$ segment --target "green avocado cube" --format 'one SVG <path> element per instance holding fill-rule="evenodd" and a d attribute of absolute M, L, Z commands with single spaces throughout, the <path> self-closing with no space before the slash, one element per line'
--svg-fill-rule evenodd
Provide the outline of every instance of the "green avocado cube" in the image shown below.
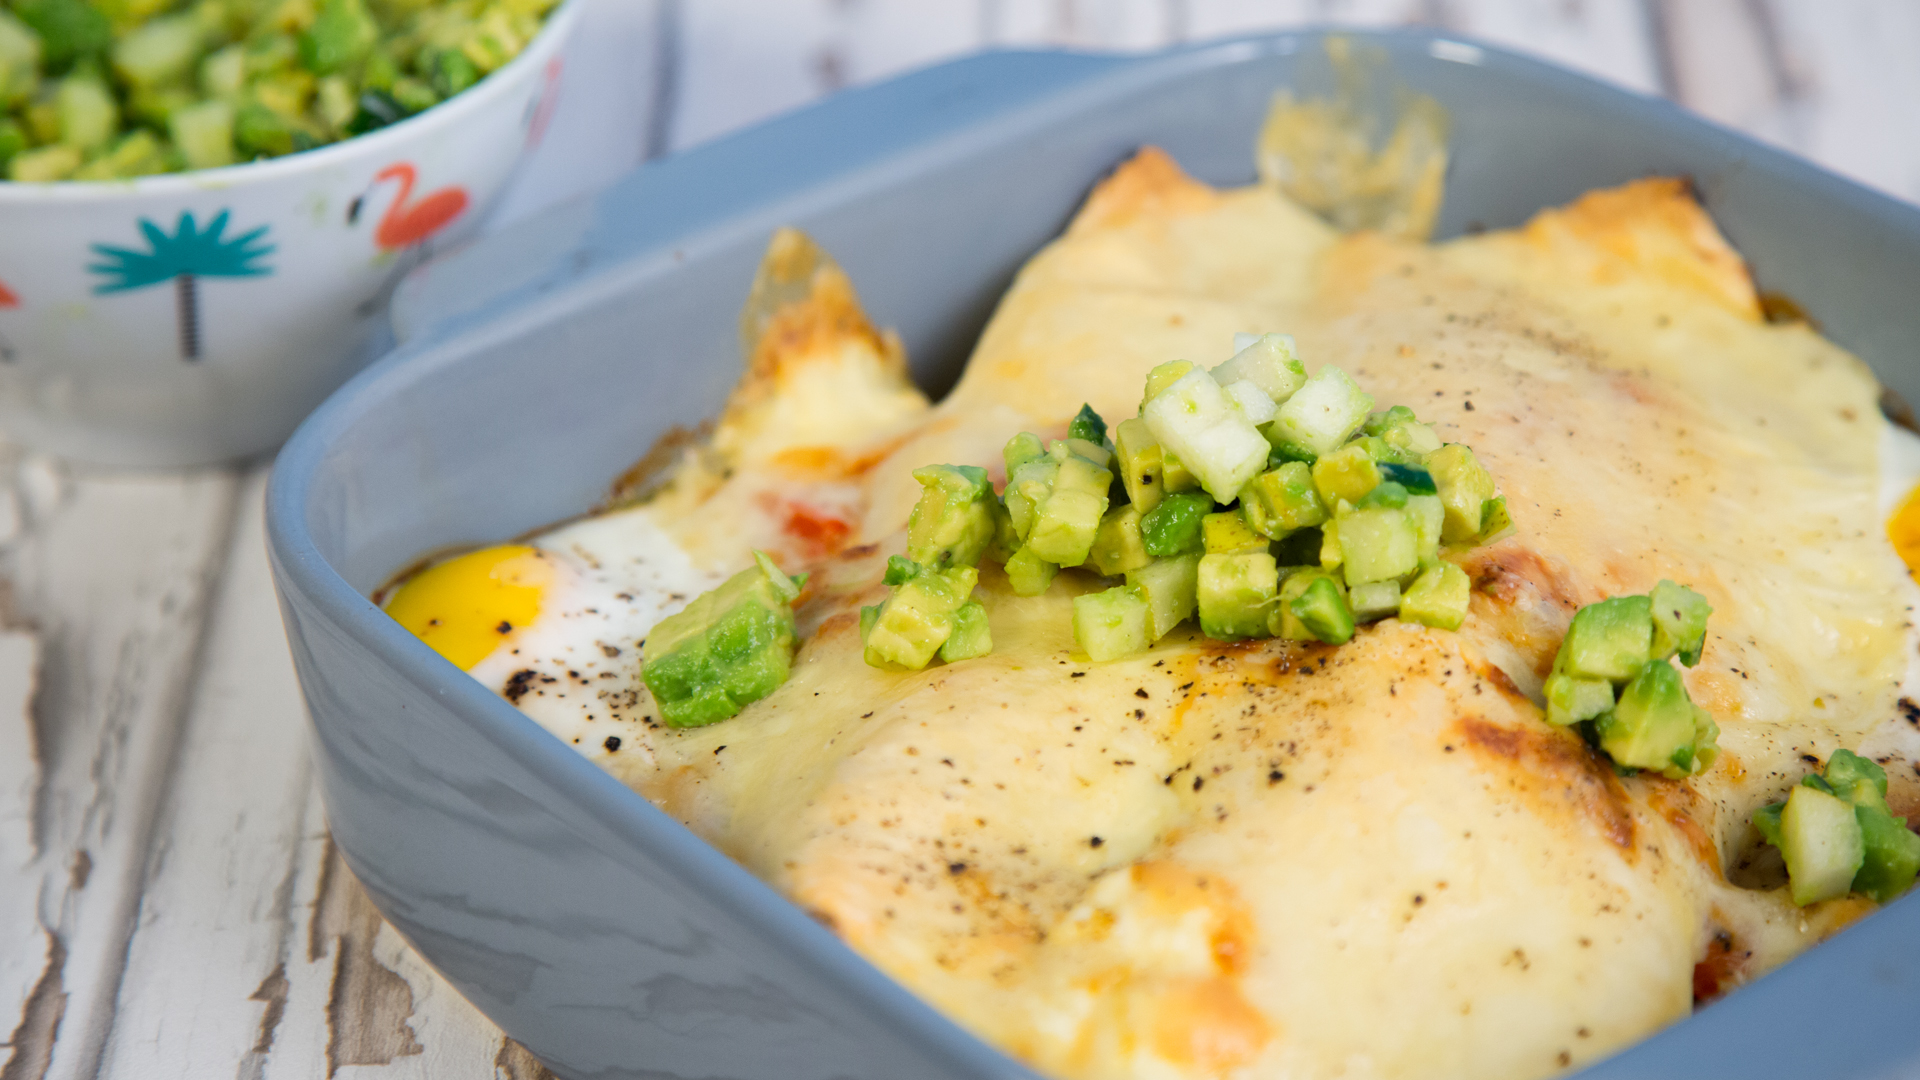
<path fill-rule="evenodd" d="M 731 717 L 752 702 L 767 696 L 786 679 L 794 651 L 795 633 L 791 602 L 799 593 L 799 581 L 784 574 L 763 553 L 755 552 L 756 564 L 694 600 L 686 609 L 659 622 L 645 641 L 642 676 L 661 711 L 662 719 L 671 727 L 701 726 Z"/>
<path fill-rule="evenodd" d="M 1851 884 L 1851 889 L 1881 903 L 1891 901 L 1912 886 L 1920 869 L 1920 837 L 1909 830 L 1904 820 L 1894 816 L 1882 805 L 1856 805 L 1854 811 L 1863 841 L 1863 861 Z"/>
<path fill-rule="evenodd" d="M 1013 592 L 1020 596 L 1037 596 L 1047 591 L 1059 569 L 1057 565 L 1042 559 L 1029 546 L 1021 546 L 1005 561 L 1004 568 Z"/>
<path fill-rule="evenodd" d="M 1419 568 L 1419 536 L 1413 520 L 1404 509 L 1371 508 L 1353 510 L 1338 517 L 1335 526 L 1340 561 L 1349 587 L 1376 581 L 1402 578 Z"/>
<path fill-rule="evenodd" d="M 1322 501 L 1328 506 L 1335 506 L 1341 499 L 1357 504 L 1382 481 L 1379 466 L 1361 445 L 1350 444 L 1319 457 L 1312 467 L 1314 485 Z"/>
<path fill-rule="evenodd" d="M 1418 558 L 1423 566 L 1432 565 L 1438 558 L 1444 521 L 1444 506 L 1436 494 L 1409 494 L 1404 508 L 1416 529 Z"/>
<path fill-rule="evenodd" d="M 975 566 L 996 535 L 997 521 L 993 508 L 994 496 L 985 469 L 971 466 L 933 465 L 914 470 L 912 475 L 924 488 L 909 517 L 907 558 L 936 570 L 951 565 Z"/>
<path fill-rule="evenodd" d="M 1128 586 L 1138 590 L 1148 603 L 1148 631 L 1151 641 L 1159 642 L 1181 622 L 1194 616 L 1197 608 L 1198 570 L 1202 555 L 1194 553 L 1158 559 L 1145 566 L 1128 572 L 1126 578 Z"/>
<path fill-rule="evenodd" d="M 1102 576 L 1118 576 L 1147 565 L 1153 558 L 1146 550 L 1141 533 L 1141 512 L 1137 506 L 1130 504 L 1109 509 L 1102 519 L 1089 555 L 1089 562 Z"/>
<path fill-rule="evenodd" d="M 1086 562 L 1101 521 L 1107 510 L 1112 473 L 1104 462 L 1097 463 L 1077 452 L 1055 455 L 1061 458 L 1049 492 L 1037 509 L 1026 543 L 1040 557 L 1059 566 L 1078 566 Z"/>
<path fill-rule="evenodd" d="M 1397 580 L 1386 580 L 1354 586 L 1348 589 L 1348 603 L 1355 622 L 1370 622 L 1398 614 L 1402 598 L 1400 586 Z"/>
<path fill-rule="evenodd" d="M 1159 503 L 1165 491 L 1162 479 L 1163 463 L 1162 449 L 1143 420 L 1136 417 L 1121 422 L 1114 430 L 1116 465 L 1131 504 L 1144 514 L 1154 509 Z"/>
<path fill-rule="evenodd" d="M 1269 612 L 1277 598 L 1278 568 L 1273 556 L 1263 551 L 1203 555 L 1198 566 L 1197 604 L 1202 632 L 1215 640 L 1228 641 L 1269 636 L 1268 624 Z"/>
<path fill-rule="evenodd" d="M 1321 572 L 1310 572 L 1294 578 L 1311 578 L 1299 595 L 1289 598 L 1282 591 L 1282 602 L 1287 612 L 1306 632 L 1319 641 L 1335 645 L 1344 644 L 1354 636 L 1355 621 L 1343 591 L 1332 577 Z"/>
<path fill-rule="evenodd" d="M 1872 760 L 1846 749 L 1838 749 L 1830 756 L 1824 771 L 1824 777 L 1832 792 L 1848 798 L 1857 804 L 1862 802 L 1883 805 L 1888 788 L 1888 779 L 1884 768 Z M 1872 791 L 1854 795 L 1861 784 L 1866 784 Z"/>
<path fill-rule="evenodd" d="M 1601 715 L 1595 722 L 1601 748 L 1620 766 L 1661 771 L 1678 767 L 1683 773 L 1691 767 L 1697 732 L 1694 707 L 1677 670 L 1664 660 L 1646 662 L 1639 673 L 1626 685 L 1612 711 Z M 1676 756 L 1684 753 L 1686 765 L 1681 765 Z"/>
<path fill-rule="evenodd" d="M 1788 869 L 1792 902 L 1801 906 L 1846 895 L 1865 860 L 1865 842 L 1855 808 L 1842 799 L 1810 787 L 1796 785 L 1789 796 L 1779 818 L 1779 846 Z"/>
<path fill-rule="evenodd" d="M 1703 596 L 1691 589 L 1663 579 L 1650 593 L 1650 612 L 1653 622 L 1651 656 L 1661 659 L 1677 655 L 1682 663 L 1690 667 L 1698 663 L 1703 649 L 1708 618 L 1712 610 Z"/>
<path fill-rule="evenodd" d="M 1474 541 L 1481 533 L 1487 502 L 1497 496 L 1494 481 L 1469 448 L 1461 444 L 1447 444 L 1427 455 L 1424 465 L 1432 476 L 1445 510 L 1443 538 L 1448 543 L 1465 544 Z"/>
<path fill-rule="evenodd" d="M 1271 539 L 1280 540 L 1300 529 L 1322 525 L 1327 520 L 1328 512 L 1314 484 L 1311 468 L 1303 462 L 1286 462 L 1273 469 L 1258 475 L 1241 490 L 1239 497 L 1241 511 L 1253 530 Z"/>
<path fill-rule="evenodd" d="M 1625 683 L 1639 674 L 1651 658 L 1652 622 L 1648 596 L 1630 595 L 1611 598 L 1582 608 L 1573 619 L 1554 662 L 1554 670 L 1583 678 L 1606 679 L 1617 685 Z"/>
<path fill-rule="evenodd" d="M 1139 590 L 1128 586 L 1119 586 L 1102 592 L 1085 594 L 1074 598 L 1072 624 L 1076 643 L 1095 661 L 1113 660 L 1145 651 L 1152 642 L 1149 602 Z"/>
<path fill-rule="evenodd" d="M 1142 516 L 1141 525 L 1143 543 L 1148 553 L 1158 559 L 1204 551 L 1203 521 L 1214 508 L 1212 497 L 1200 492 L 1179 492 L 1166 495 L 1157 507 Z"/>
<path fill-rule="evenodd" d="M 1016 535 L 1022 543 L 1026 542 L 1038 518 L 1040 508 L 1051 494 L 1061 464 L 1051 456 L 1043 455 L 1037 458 L 1026 459 L 1009 468 L 1009 478 L 1002 497 Z"/>
<path fill-rule="evenodd" d="M 1468 613 L 1470 598 L 1470 582 L 1463 570 L 1451 562 L 1441 562 L 1420 573 L 1401 598 L 1399 616 L 1402 621 L 1419 623 L 1427 626 L 1451 631 L 1459 628 Z"/>
<path fill-rule="evenodd" d="M 1366 509 L 1381 507 L 1396 509 L 1404 508 L 1408 504 L 1409 493 L 1403 485 L 1393 481 L 1382 481 L 1358 501 L 1355 508 Z"/>
<path fill-rule="evenodd" d="M 865 639 L 864 659 L 872 666 L 913 670 L 925 667 L 953 633 L 956 612 L 969 601 L 979 573 L 974 567 L 954 567 L 944 570 L 919 569 L 904 580 L 890 570 L 887 580 L 894 590 L 884 602 Z"/>
<path fill-rule="evenodd" d="M 1145 389 L 1141 406 L 1142 412 L 1150 401 L 1192 371 L 1195 365 L 1191 361 L 1175 360 L 1163 363 L 1150 370 L 1145 381 Z"/>
<path fill-rule="evenodd" d="M 957 608 L 952 617 L 952 629 L 946 640 L 940 647 L 938 654 L 941 660 L 949 663 L 986 655 L 992 651 L 992 641 L 988 617 L 983 604 L 977 600 L 970 600 Z"/>
<path fill-rule="evenodd" d="M 1268 551 L 1268 540 L 1252 529 L 1238 509 L 1206 514 L 1202 519 L 1203 550 L 1208 554 L 1227 553 L 1251 550 Z"/>
<path fill-rule="evenodd" d="M 1616 693 L 1612 683 L 1604 679 L 1581 678 L 1557 671 L 1548 677 L 1543 688 L 1547 706 L 1546 719 L 1555 725 L 1566 726 L 1597 718 L 1615 707 Z"/>
<path fill-rule="evenodd" d="M 1038 436 L 1028 432 L 1021 432 L 1011 438 L 1003 448 L 1003 459 L 1009 479 L 1024 464 L 1047 457 L 1046 448 Z"/>
<path fill-rule="evenodd" d="M 1502 539 L 1515 528 L 1507 509 L 1507 502 L 1505 496 L 1495 496 L 1483 505 L 1481 533 L 1472 542 L 1477 546 L 1490 545 Z"/>
<path fill-rule="evenodd" d="M 1194 492 L 1200 488 L 1200 478 L 1182 462 L 1176 454 L 1162 446 L 1161 480 L 1164 493 Z"/>

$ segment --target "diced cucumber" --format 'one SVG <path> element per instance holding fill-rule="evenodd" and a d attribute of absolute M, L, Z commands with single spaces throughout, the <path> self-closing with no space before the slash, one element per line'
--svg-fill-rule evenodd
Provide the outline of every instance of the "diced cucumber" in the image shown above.
<path fill-rule="evenodd" d="M 1789 871 L 1791 898 L 1801 906 L 1846 895 L 1864 862 L 1865 850 L 1861 828 L 1853 807 L 1840 798 L 1809 787 L 1794 787 L 1779 818 L 1779 846 Z"/>
<path fill-rule="evenodd" d="M 974 567 L 954 567 L 944 570 L 917 568 L 917 572 L 902 582 L 890 569 L 888 580 L 894 586 L 865 639 L 864 659 L 872 666 L 913 670 L 925 667 L 953 633 L 957 611 L 969 601 L 978 573 Z"/>
<path fill-rule="evenodd" d="M 1289 613 L 1318 640 L 1328 644 L 1339 645 L 1351 640 L 1355 631 L 1355 620 L 1345 597 L 1332 577 L 1316 573 L 1300 595 L 1284 602 Z"/>
<path fill-rule="evenodd" d="M 1143 414 L 1147 404 L 1155 397 L 1194 370 L 1192 362 L 1184 360 L 1175 360 L 1158 365 L 1149 372 L 1145 381 L 1145 390 L 1141 406 Z"/>
<path fill-rule="evenodd" d="M 188 13 L 152 19 L 129 32 L 118 41 L 111 52 L 114 69 L 126 81 L 137 86 L 155 86 L 177 80 L 191 70 L 199 57 L 205 32 L 195 15 Z"/>
<path fill-rule="evenodd" d="M 1188 554 L 1153 561 L 1146 566 L 1126 573 L 1127 585 L 1141 591 L 1149 606 L 1148 630 L 1151 640 L 1156 642 L 1163 638 L 1182 621 L 1193 617 L 1197 609 L 1198 572 L 1201 554 Z"/>
<path fill-rule="evenodd" d="M 1284 403 L 1307 382 L 1305 367 L 1297 357 L 1293 338 L 1283 334 L 1264 334 L 1238 349 L 1232 358 L 1213 369 L 1211 374 L 1224 387 L 1243 380 L 1253 383 L 1274 404 Z"/>
<path fill-rule="evenodd" d="M 1615 707 L 1615 687 L 1609 680 L 1577 677 L 1563 673 L 1554 673 L 1546 680 L 1543 690 L 1547 705 L 1546 718 L 1550 723 L 1565 726 L 1596 718 Z"/>
<path fill-rule="evenodd" d="M 1437 488 L 1432 474 L 1422 467 L 1388 462 L 1379 465 L 1380 475 L 1383 481 L 1391 481 L 1401 484 L 1412 495 L 1437 495 Z"/>
<path fill-rule="evenodd" d="M 1691 589 L 1663 578 L 1650 593 L 1650 610 L 1653 623 L 1651 655 L 1661 659 L 1677 655 L 1682 663 L 1690 667 L 1697 664 L 1703 649 L 1708 617 L 1713 611 L 1703 596 Z"/>
<path fill-rule="evenodd" d="M 1203 518 L 1213 510 L 1213 499 L 1202 493 L 1183 492 L 1166 495 L 1159 505 L 1142 517 L 1141 524 L 1143 543 L 1148 553 L 1157 558 L 1168 558 L 1190 553 L 1200 552 L 1204 549 Z"/>
<path fill-rule="evenodd" d="M 1444 507 L 1437 495 L 1408 494 L 1404 509 L 1416 527 L 1418 555 L 1422 565 L 1429 565 L 1437 559 L 1444 523 Z"/>
<path fill-rule="evenodd" d="M 1117 468 L 1131 504 L 1144 514 L 1157 507 L 1165 491 L 1162 479 L 1162 449 L 1143 420 L 1136 417 L 1122 421 L 1114 430 Z"/>
<path fill-rule="evenodd" d="M 1367 436 L 1382 436 L 1395 427 L 1418 420 L 1413 408 L 1403 405 L 1394 405 L 1387 409 L 1370 415 L 1363 423 L 1361 431 Z"/>
<path fill-rule="evenodd" d="M 1335 526 L 1340 561 L 1349 587 L 1370 582 L 1401 578 L 1419 568 L 1418 534 L 1412 519 L 1403 509 L 1376 508 L 1352 511 L 1338 517 Z"/>
<path fill-rule="evenodd" d="M 672 727 L 703 726 L 734 716 L 746 705 L 770 694 L 786 679 L 794 649 L 794 621 L 790 601 L 799 593 L 796 581 L 778 570 L 762 553 L 755 552 L 756 564 L 697 598 L 682 611 L 659 622 L 647 636 L 641 673 L 666 723 Z"/>
<path fill-rule="evenodd" d="M 1311 377 L 1280 408 L 1270 430 L 1274 444 L 1297 446 L 1317 457 L 1333 452 L 1362 426 L 1375 401 L 1339 368 L 1327 366 Z"/>
<path fill-rule="evenodd" d="M 1390 427 L 1382 435 L 1387 444 L 1406 456 L 1417 460 L 1440 448 L 1443 444 L 1436 432 L 1427 424 L 1415 420 Z"/>
<path fill-rule="evenodd" d="M 1237 509 L 1205 515 L 1202 520 L 1203 547 L 1207 554 L 1230 553 L 1251 550 L 1264 552 L 1268 550 L 1268 542 L 1266 538 L 1253 530 Z"/>
<path fill-rule="evenodd" d="M 1140 524 L 1142 516 L 1137 506 L 1131 504 L 1112 508 L 1101 521 L 1088 560 L 1097 572 L 1105 576 L 1117 576 L 1148 565 L 1153 559 L 1144 546 Z"/>
<path fill-rule="evenodd" d="M 231 165 L 236 161 L 234 134 L 234 110 L 225 101 L 211 100 L 174 112 L 168 123 L 172 139 L 191 169 L 208 169 Z"/>
<path fill-rule="evenodd" d="M 1277 407 L 1264 391 L 1249 380 L 1243 380 L 1222 384 L 1223 391 L 1236 409 L 1256 428 L 1272 421 L 1277 413 Z"/>
<path fill-rule="evenodd" d="M 1152 398 L 1143 409 L 1143 419 L 1164 450 L 1173 454 L 1199 478 L 1201 487 L 1221 503 L 1233 502 L 1242 486 L 1265 468 L 1269 448 L 1265 439 L 1204 370 L 1192 370 Z"/>
<path fill-rule="evenodd" d="M 1107 661 L 1145 651 L 1152 642 L 1149 601 L 1137 590 L 1128 586 L 1120 586 L 1098 593 L 1084 594 L 1074 598 L 1072 623 L 1076 643 L 1095 661 Z"/>
<path fill-rule="evenodd" d="M 1102 417 L 1088 404 L 1083 404 L 1079 411 L 1069 424 L 1067 438 L 1084 440 L 1096 445 L 1102 444 L 1107 437 L 1108 427 Z"/>
<path fill-rule="evenodd" d="M 1446 511 L 1442 538 L 1449 543 L 1466 544 L 1480 536 L 1487 501 L 1496 497 L 1496 489 L 1491 476 L 1478 461 L 1471 449 L 1461 444 L 1448 444 L 1427 455 L 1425 465 L 1432 476 Z"/>
<path fill-rule="evenodd" d="M 1264 552 L 1244 552 L 1232 554 L 1207 554 L 1200 559 L 1197 588 L 1197 605 L 1202 632 L 1215 640 L 1228 641 L 1268 636 L 1268 615 L 1277 598 L 1278 568 L 1273 556 Z"/>
<path fill-rule="evenodd" d="M 1356 504 L 1381 482 L 1382 475 L 1376 463 L 1362 446 L 1348 445 L 1330 453 L 1323 453 L 1312 466 L 1314 485 L 1322 501 L 1329 506 L 1334 506 L 1342 499 Z"/>
<path fill-rule="evenodd" d="M 1652 623 L 1648 596 L 1632 595 L 1612 598 L 1581 608 L 1572 621 L 1554 662 L 1554 670 L 1583 678 L 1606 679 L 1619 686 L 1637 676 L 1651 657 Z"/>
<path fill-rule="evenodd" d="M 1354 586 L 1348 590 L 1348 603 L 1354 619 L 1358 622 L 1370 622 L 1398 614 L 1401 602 L 1401 590 L 1397 580 L 1385 580 Z"/>
<path fill-rule="evenodd" d="M 1399 617 L 1403 620 L 1450 631 L 1459 629 L 1469 610 L 1470 582 L 1463 569 L 1449 562 L 1442 562 L 1421 572 L 1401 598 Z"/>
<path fill-rule="evenodd" d="M 59 119 L 61 143 L 80 149 L 84 153 L 102 148 L 112 140 L 119 126 L 119 109 L 111 91 L 101 79 L 85 75 L 73 75 L 62 80 L 57 91 L 56 103 Z"/>
<path fill-rule="evenodd" d="M 1037 596 L 1048 590 L 1059 568 L 1034 554 L 1030 547 L 1021 546 L 1005 561 L 1004 568 L 1013 592 L 1020 596 Z"/>
<path fill-rule="evenodd" d="M 970 600 L 957 608 L 952 617 L 952 629 L 946 640 L 940 647 L 938 654 L 941 661 L 950 663 L 989 654 L 993 647 L 987 612 L 979 600 Z"/>
<path fill-rule="evenodd" d="M 1302 528 L 1320 525 L 1327 520 L 1327 510 L 1316 490 L 1309 465 L 1299 462 L 1287 462 L 1256 477 L 1240 492 L 1241 510 L 1254 530 L 1271 539 L 1281 539 Z"/>
<path fill-rule="evenodd" d="M 1612 711 L 1598 717 L 1595 728 L 1601 748 L 1620 766 L 1661 771 L 1678 768 L 1683 775 L 1690 770 L 1697 731 L 1694 709 L 1677 670 L 1664 660 L 1646 662 L 1639 673 L 1626 685 Z M 1685 753 L 1685 765 L 1675 758 Z"/>
<path fill-rule="evenodd" d="M 923 487 L 909 518 L 907 558 L 936 570 L 951 565 L 976 566 L 996 532 L 996 517 L 991 507 L 994 495 L 985 469 L 972 466 L 932 465 L 916 469 L 912 475 Z"/>

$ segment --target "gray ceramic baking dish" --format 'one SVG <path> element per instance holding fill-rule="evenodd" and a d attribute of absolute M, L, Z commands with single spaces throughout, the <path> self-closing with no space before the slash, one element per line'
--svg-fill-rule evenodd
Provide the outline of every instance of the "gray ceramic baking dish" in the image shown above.
<path fill-rule="evenodd" d="M 1276 87 L 1324 93 L 1332 84 L 1318 32 L 1298 32 L 1125 59 L 1054 53 L 985 54 L 869 88 L 639 171 L 596 198 L 562 208 L 435 265 L 408 285 L 398 307 L 403 346 L 336 394 L 291 440 L 275 468 L 268 507 L 272 560 L 335 840 L 388 919 L 475 1004 L 565 1077 L 977 1079 L 1032 1076 L 899 988 L 786 901 L 387 620 L 364 596 L 424 551 L 508 537 L 582 511 L 667 427 L 713 415 L 739 372 L 734 320 L 770 229 L 787 222 L 806 228 L 845 264 L 877 322 L 901 329 L 923 383 L 944 388 L 1016 267 L 1060 228 L 1091 182 L 1144 142 L 1161 145 L 1201 178 L 1221 184 L 1251 180 L 1251 138 Z M 1920 401 L 1919 212 L 1669 107 L 1530 60 L 1413 31 L 1358 36 L 1384 51 L 1397 78 L 1451 110 L 1454 154 L 1441 233 L 1508 225 L 1590 188 L 1653 173 L 1688 174 L 1767 288 L 1788 293 L 1907 398 Z M 1891 1076 L 1920 1067 L 1920 899 L 1906 899 L 1723 1002 L 1583 1074 L 1589 1078 Z"/>

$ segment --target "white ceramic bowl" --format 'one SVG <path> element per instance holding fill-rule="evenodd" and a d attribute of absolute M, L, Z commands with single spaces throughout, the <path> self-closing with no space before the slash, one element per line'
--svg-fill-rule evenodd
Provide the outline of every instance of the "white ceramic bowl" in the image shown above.
<path fill-rule="evenodd" d="M 204 464 L 244 457 L 274 447 L 330 392 L 369 360 L 392 286 L 412 265 L 472 233 L 525 154 L 542 138 L 560 89 L 561 49 L 579 4 L 566 1 L 519 57 L 466 92 L 401 123 L 317 150 L 229 168 L 105 183 L 0 184 L 0 433 L 9 440 L 78 460 L 109 465 L 168 466 Z"/>

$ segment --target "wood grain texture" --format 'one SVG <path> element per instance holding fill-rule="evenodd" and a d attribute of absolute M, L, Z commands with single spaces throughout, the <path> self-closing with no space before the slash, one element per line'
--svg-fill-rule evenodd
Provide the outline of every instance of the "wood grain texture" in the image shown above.
<path fill-rule="evenodd" d="M 501 1080 L 545 1080 L 552 1074 L 487 1022 L 381 921 L 327 838 L 306 755 L 303 719 L 268 581 L 258 507 L 264 472 L 126 476 L 76 472 L 0 447 L 0 668 L 0 931 L 13 946 L 0 954 L 0 1079 L 232 1076 L 246 1080 L 495 1076 Z M 606 28 L 575 66 L 568 97 L 606 107 L 557 117 L 552 140 L 608 139 L 602 151 L 530 171 L 501 219 L 607 180 L 636 158 L 696 144 L 835 91 L 990 46 L 1138 49 L 1312 22 L 1433 25 L 1531 52 L 1645 92 L 1668 91 L 1695 108 L 1907 198 L 1920 197 L 1920 6 L 1904 0 L 610 0 L 593 0 Z"/>

